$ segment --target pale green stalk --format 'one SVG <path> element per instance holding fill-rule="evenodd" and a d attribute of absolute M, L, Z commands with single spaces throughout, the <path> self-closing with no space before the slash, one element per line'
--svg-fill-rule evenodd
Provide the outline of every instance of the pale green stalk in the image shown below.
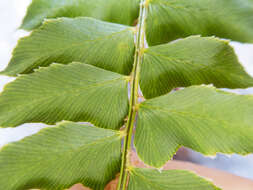
<path fill-rule="evenodd" d="M 145 47 L 145 23 L 147 8 L 147 0 L 142 0 L 140 6 L 139 20 L 137 28 L 138 28 L 136 35 L 136 48 L 135 53 L 134 64 L 132 74 L 131 86 L 130 103 L 128 118 L 128 120 L 126 126 L 126 136 L 124 140 L 123 150 L 122 155 L 122 161 L 121 166 L 120 177 L 117 190 L 125 190 L 127 185 L 127 178 L 128 174 L 127 167 L 130 163 L 130 159 L 131 145 L 134 125 L 139 102 L 138 101 L 139 78 L 141 64 L 143 60 L 143 51 Z"/>

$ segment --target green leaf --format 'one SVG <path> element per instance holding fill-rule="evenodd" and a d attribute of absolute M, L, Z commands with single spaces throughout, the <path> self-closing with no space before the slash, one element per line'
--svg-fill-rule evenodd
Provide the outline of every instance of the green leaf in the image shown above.
<path fill-rule="evenodd" d="M 8 190 L 39 188 L 50 190 L 60 190 L 68 188 L 77 183 L 81 183 L 96 190 L 103 190 L 105 185 L 114 178 L 120 167 L 121 141 L 121 137 L 120 132 L 108 130 L 86 125 L 77 124 L 69 122 L 64 122 L 55 127 L 43 129 L 38 133 L 19 141 L 6 146 L 0 152 L 0 179 L 1 189 Z"/>
<path fill-rule="evenodd" d="M 243 67 L 240 64 L 232 47 L 229 46 L 228 42 L 212 37 L 205 37 L 194 36 L 163 45 L 151 47 L 145 50 L 144 57 L 144 62 L 141 68 L 141 76 L 140 83 L 142 91 L 145 97 L 150 98 L 165 94 L 177 87 L 185 87 L 193 85 L 208 84 L 213 84 L 219 88 L 247 88 L 253 86 L 253 79 L 245 72 Z"/>
<path fill-rule="evenodd" d="M 1 74 L 13 76 L 22 73 L 29 73 L 40 66 L 47 66 L 54 62 L 66 64 L 74 61 L 87 63 L 105 69 L 123 74 L 129 74 L 132 68 L 134 49 L 135 49 L 134 40 L 134 33 L 133 28 L 121 25 L 104 22 L 90 18 L 77 18 L 73 19 L 63 18 L 46 21 L 43 26 L 33 32 L 31 35 L 20 40 L 16 48 L 13 53 L 13 56 L 7 68 Z"/>
<path fill-rule="evenodd" d="M 121 127 L 128 112 L 128 77 L 124 76 L 89 65 L 78 63 L 73 63 L 68 65 L 54 64 L 47 68 L 42 68 L 32 74 L 19 77 L 13 82 L 7 85 L 0 97 L 0 127 L 14 127 L 24 123 L 37 122 L 43 122 L 49 124 L 64 120 L 77 121 L 87 121 L 92 123 L 99 127 L 117 129 Z"/>
<path fill-rule="evenodd" d="M 214 155 L 219 152 L 229 154 L 236 153 L 244 155 L 253 152 L 253 146 L 252 142 L 253 136 L 253 95 L 239 95 L 218 90 L 209 86 L 194 86 L 167 95 L 145 101 L 139 106 L 139 115 L 136 132 L 135 143 L 138 154 L 143 161 L 151 166 L 160 167 L 164 165 L 174 154 L 181 145 L 192 149 L 206 155 Z"/>
<path fill-rule="evenodd" d="M 150 45 L 154 45 L 168 42 L 180 38 L 192 35 L 200 34 L 204 36 L 210 36 L 214 35 L 223 38 L 231 39 L 235 41 L 246 42 L 253 42 L 253 21 L 252 23 L 253 15 L 253 0 L 149 0 L 149 11 L 147 19 L 147 40 Z"/>
<path fill-rule="evenodd" d="M 65 17 L 79 17 L 84 16 L 91 17 L 106 21 L 129 25 L 133 25 L 136 18 L 137 20 L 138 14 L 139 4 L 139 0 L 33 0 L 31 4 L 28 9 L 27 14 L 24 19 L 21 28 L 27 30 L 31 30 L 41 25 L 44 19 L 50 18 Z"/>
<path fill-rule="evenodd" d="M 121 24 L 132 25 L 138 16 L 139 0 L 91 0 L 55 0 L 51 1 L 47 0 L 33 0 L 27 11 L 27 13 L 20 28 L 27 30 L 31 30 L 41 25 L 44 19 L 62 17 L 71 17 L 71 18 L 84 16 L 91 17 L 109 22 L 113 22 Z"/>
<path fill-rule="evenodd" d="M 187 171 L 173 170 L 165 170 L 160 172 L 157 170 L 151 169 L 147 169 L 135 168 L 130 170 L 130 173 L 129 190 L 220 190 L 220 189 L 214 186 L 214 185 L 207 181 L 199 177 L 193 173 Z"/>

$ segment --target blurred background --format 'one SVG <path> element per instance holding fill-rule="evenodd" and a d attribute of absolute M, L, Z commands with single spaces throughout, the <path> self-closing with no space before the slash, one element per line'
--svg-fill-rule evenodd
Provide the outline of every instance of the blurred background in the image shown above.
<path fill-rule="evenodd" d="M 29 4 L 32 0 L 0 0 L 0 23 L 1 27 L 0 32 L 0 70 L 3 70 L 7 65 L 11 57 L 12 50 L 16 45 L 19 38 L 24 36 L 29 35 L 29 33 L 18 29 L 20 25 L 25 14 L 26 9 Z M 196 163 L 207 166 L 208 167 L 221 169 L 240 176 L 252 179 L 253 181 L 253 155 L 244 156 L 244 157 L 237 155 L 228 155 L 219 154 L 215 157 L 205 157 L 200 154 L 188 149 L 183 148 L 179 150 L 179 151 L 175 157 L 175 159 L 190 161 Z M 45 126 L 41 124 L 26 124 L 19 127 L 15 128 L 0 129 L 0 148 L 6 144 L 15 141 L 19 140 L 27 136 L 35 133 Z M 253 76 L 253 44 L 243 44 L 235 42 L 231 42 L 231 44 L 235 50 L 238 55 L 239 59 L 245 68 L 247 72 Z M 0 76 L 0 93 L 5 85 L 15 79 L 14 78 L 8 77 Z M 243 94 L 253 94 L 253 88 L 242 90 L 233 90 L 233 92 Z"/>

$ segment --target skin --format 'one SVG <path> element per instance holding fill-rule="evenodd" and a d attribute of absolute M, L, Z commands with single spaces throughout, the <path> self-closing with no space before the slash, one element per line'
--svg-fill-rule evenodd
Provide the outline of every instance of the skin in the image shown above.
<path fill-rule="evenodd" d="M 181 170 L 189 170 L 194 172 L 200 176 L 201 176 L 211 181 L 217 186 L 223 189 L 224 190 L 253 190 L 253 181 L 222 171 L 215 169 L 213 169 L 187 162 L 177 161 L 169 161 L 164 167 L 163 169 L 168 170 L 178 169 Z M 147 167 L 137 158 L 136 153 L 132 153 L 131 160 L 132 158 L 132 165 L 134 165 L 138 167 Z M 118 180 L 118 176 L 116 179 L 112 181 L 106 186 L 105 190 L 116 190 Z M 91 190 L 88 188 L 86 188 L 79 184 L 76 185 L 69 189 L 72 190 Z"/>

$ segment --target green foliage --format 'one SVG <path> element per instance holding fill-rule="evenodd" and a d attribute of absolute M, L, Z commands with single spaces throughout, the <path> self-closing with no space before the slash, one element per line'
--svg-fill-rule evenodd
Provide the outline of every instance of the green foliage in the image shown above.
<path fill-rule="evenodd" d="M 64 189 L 70 187 L 74 184 L 81 183 L 94 189 L 102 190 L 108 181 L 114 178 L 117 172 L 119 172 L 120 166 L 121 134 L 117 131 L 107 130 L 87 125 L 77 124 L 69 122 L 64 122 L 59 124 L 55 127 L 43 129 L 39 133 L 24 139 L 19 142 L 8 145 L 1 150 L 0 159 L 0 179 L 1 189 L 8 190 L 25 189 L 38 188 L 54 190 Z"/>
<path fill-rule="evenodd" d="M 192 173 L 178 170 L 164 171 L 159 172 L 158 170 L 151 169 L 147 169 L 133 168 L 130 172 L 129 190 L 163 190 L 216 190 L 220 190 L 214 186 L 210 183 L 204 180 Z"/>
<path fill-rule="evenodd" d="M 253 80 L 244 70 L 238 61 L 233 49 L 229 45 L 227 41 L 223 41 L 212 37 L 204 37 L 194 36 L 163 45 L 154 46 L 146 49 L 144 55 L 144 60 L 141 69 L 141 74 L 140 84 L 142 92 L 146 98 L 150 98 L 165 94 L 177 87 L 185 87 L 193 85 L 208 84 L 213 84 L 217 87 L 222 88 L 245 88 L 253 86 Z"/>
<path fill-rule="evenodd" d="M 91 17 L 110 22 L 118 23 L 128 25 L 132 25 L 138 16 L 139 0 L 78 0 L 33 0 L 31 4 L 28 9 L 27 14 L 24 19 L 21 28 L 27 30 L 31 30 L 36 28 L 41 25 L 44 19 L 54 18 L 61 17 L 72 17 L 70 18 L 79 17 Z"/>
<path fill-rule="evenodd" d="M 121 25 L 103 22 L 90 18 L 78 18 L 74 19 L 60 18 L 59 19 L 46 21 L 42 27 L 34 31 L 31 35 L 20 40 L 18 45 L 14 52 L 10 63 L 3 73 L 12 76 L 24 73 L 29 73 L 40 66 L 47 66 L 54 62 L 65 64 L 75 61 L 82 62 L 112 71 L 124 74 L 129 74 L 132 68 L 133 57 L 134 53 L 134 39 L 133 28 Z"/>
<path fill-rule="evenodd" d="M 54 64 L 47 68 L 41 68 L 34 73 L 29 75 L 24 75 L 19 77 L 13 82 L 7 85 L 0 97 L 0 126 L 5 127 L 14 127 L 24 123 L 35 122 L 42 122 L 50 124 L 63 120 L 78 121 L 87 121 L 104 128 L 119 129 L 123 123 L 123 121 L 127 114 L 128 109 L 127 82 L 127 77 L 114 73 L 100 69 L 96 67 L 80 63 L 73 63 L 68 65 Z"/>
<path fill-rule="evenodd" d="M 48 190 L 63 190 L 78 182 L 95 190 L 102 190 L 108 182 L 120 171 L 118 190 L 154 190 L 218 190 L 215 186 L 201 178 L 184 171 L 163 171 L 135 168 L 131 165 L 129 156 L 135 123 L 137 123 L 134 142 L 139 156 L 146 164 L 159 168 L 170 159 L 180 146 L 185 146 L 207 155 L 214 155 L 218 152 L 243 154 L 253 153 L 253 118 L 253 96 L 235 95 L 215 88 L 245 88 L 253 86 L 253 80 L 240 64 L 234 51 L 227 41 L 219 39 L 219 37 L 244 42 L 253 42 L 253 1 L 223 0 L 50 0 L 33 0 L 21 27 L 27 30 L 36 29 L 27 37 L 21 39 L 14 51 L 13 56 L 8 66 L 1 74 L 18 77 L 15 81 L 8 84 L 0 95 L 0 127 L 16 127 L 25 123 L 38 123 L 55 124 L 57 126 L 47 128 L 36 134 L 2 148 L 0 152 L 0 190 L 19 190 L 37 188 Z M 146 100 L 142 104 L 139 100 L 139 86 Z M 172 89 L 185 86 L 185 89 L 173 93 Z M 88 122 L 94 126 L 71 122 Z M 139 11 L 138 25 L 134 27 Z M 214 87 L 201 85 L 213 83 Z M 73 121 L 56 124 L 64 120 Z M 127 187 L 128 175 L 131 178 Z M 125 141 L 121 147 L 121 138 Z"/>
<path fill-rule="evenodd" d="M 149 13 L 147 19 L 147 39 L 150 45 L 154 45 L 168 42 L 180 38 L 186 37 L 192 35 L 212 36 L 213 35 L 220 37 L 242 42 L 253 42 L 253 32 L 252 34 L 253 26 L 252 17 L 253 1 L 251 0 L 169 0 L 149 0 Z"/>
<path fill-rule="evenodd" d="M 252 125 L 253 121 L 253 96 L 245 95 L 238 95 L 226 92 L 207 86 L 193 86 L 185 89 L 146 101 L 140 104 L 139 113 L 139 117 L 136 132 L 135 144 L 138 154 L 144 162 L 158 168 L 164 165 L 167 161 L 171 159 L 176 151 L 181 146 L 185 146 L 209 156 L 214 155 L 218 152 L 223 153 L 230 153 L 247 154 L 253 151 L 253 145 L 251 142 L 253 138 L 253 129 Z"/>

